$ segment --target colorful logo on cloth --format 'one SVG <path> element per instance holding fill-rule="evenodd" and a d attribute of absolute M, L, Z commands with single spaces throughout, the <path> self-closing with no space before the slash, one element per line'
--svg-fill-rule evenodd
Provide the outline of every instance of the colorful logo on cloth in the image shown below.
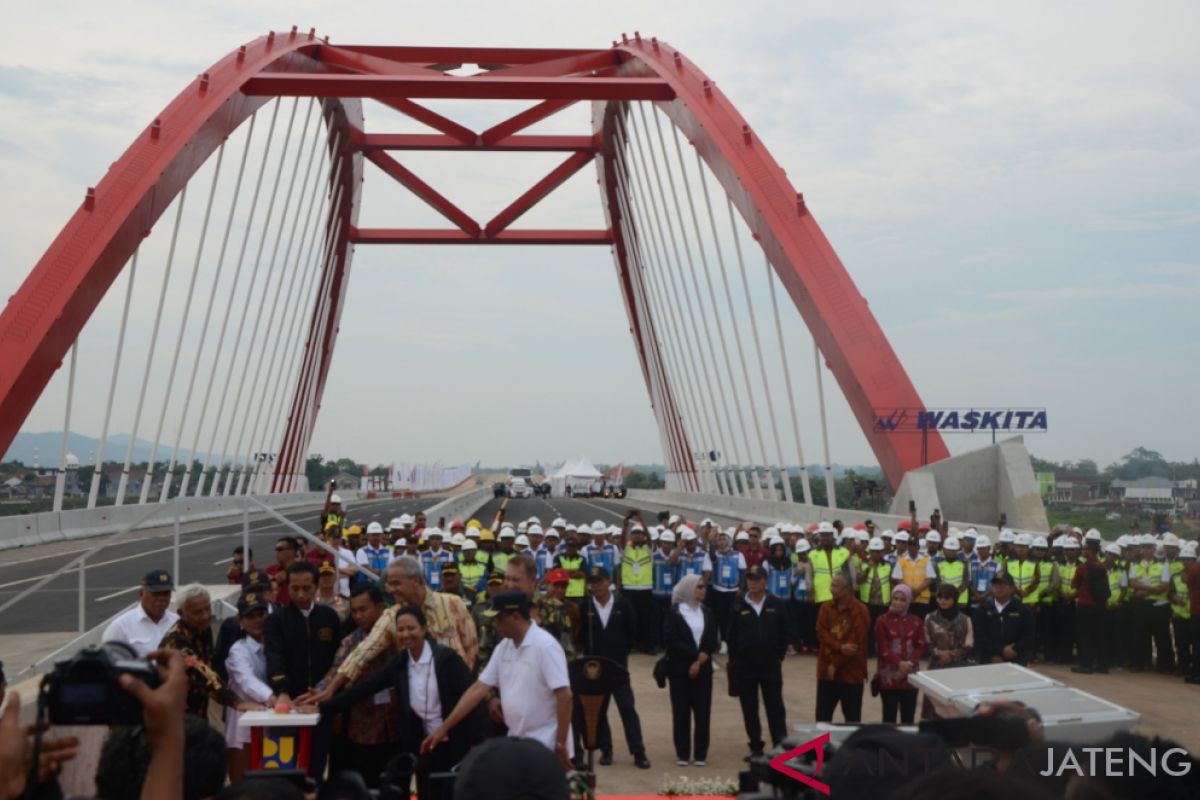
<path fill-rule="evenodd" d="M 262 746 L 262 769 L 296 769 L 300 766 L 298 762 L 299 748 L 297 736 L 291 733 L 282 733 L 276 736 L 265 730 Z"/>

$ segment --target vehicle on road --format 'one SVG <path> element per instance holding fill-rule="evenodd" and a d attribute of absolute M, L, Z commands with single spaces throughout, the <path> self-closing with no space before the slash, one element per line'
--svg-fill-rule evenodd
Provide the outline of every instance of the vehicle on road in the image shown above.
<path fill-rule="evenodd" d="M 516 499 L 526 499 L 533 497 L 533 490 L 529 483 L 523 478 L 516 477 L 512 479 L 508 485 L 508 497 Z"/>

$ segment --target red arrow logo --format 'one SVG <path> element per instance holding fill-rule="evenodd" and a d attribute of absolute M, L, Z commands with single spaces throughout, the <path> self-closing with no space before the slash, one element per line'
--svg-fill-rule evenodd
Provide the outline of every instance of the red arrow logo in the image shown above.
<path fill-rule="evenodd" d="M 821 781 L 790 768 L 786 763 L 797 756 L 815 749 L 816 767 L 818 774 L 823 764 L 824 752 L 824 746 L 830 741 L 830 733 L 825 733 L 820 736 L 771 759 L 769 763 L 770 767 L 825 795 L 830 795 L 830 787 Z"/>

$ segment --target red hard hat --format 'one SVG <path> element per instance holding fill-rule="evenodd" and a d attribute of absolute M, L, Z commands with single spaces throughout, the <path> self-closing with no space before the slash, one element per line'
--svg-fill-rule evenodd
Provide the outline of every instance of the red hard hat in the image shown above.
<path fill-rule="evenodd" d="M 547 583 L 554 584 L 563 584 L 571 582 L 568 572 L 562 568 L 555 568 L 548 572 L 545 579 Z"/>
<path fill-rule="evenodd" d="M 903 520 L 898 523 L 898 530 L 911 531 L 911 520 Z"/>

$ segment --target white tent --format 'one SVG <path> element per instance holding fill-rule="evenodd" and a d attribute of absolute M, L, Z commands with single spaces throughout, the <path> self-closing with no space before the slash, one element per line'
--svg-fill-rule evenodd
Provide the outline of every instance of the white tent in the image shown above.
<path fill-rule="evenodd" d="M 574 489 L 586 489 L 590 486 L 591 482 L 602 477 L 602 473 L 594 466 L 588 458 L 582 456 L 564 461 L 563 465 L 549 477 L 552 492 L 557 495 L 563 495 L 568 484 Z"/>

